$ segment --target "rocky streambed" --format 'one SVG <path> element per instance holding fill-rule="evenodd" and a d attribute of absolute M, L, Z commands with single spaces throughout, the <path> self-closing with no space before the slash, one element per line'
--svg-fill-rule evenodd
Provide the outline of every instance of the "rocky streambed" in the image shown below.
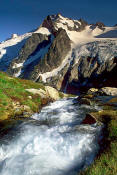
<path fill-rule="evenodd" d="M 26 119 L 17 119 L 10 121 L 10 125 L 8 121 L 6 121 L 6 126 L 4 123 L 4 127 L 1 127 L 0 138 L 0 174 L 3 175 L 52 175 L 65 175 L 69 174 L 73 175 L 78 174 L 79 171 L 91 164 L 97 154 L 99 150 L 99 143 L 101 132 L 102 126 L 96 123 L 92 124 L 82 124 L 83 121 L 87 113 L 97 111 L 99 110 L 99 107 L 95 105 L 78 104 L 76 98 L 71 98 L 67 99 L 64 99 L 51 103 L 47 106 L 43 108 L 39 114 L 37 113 Z"/>

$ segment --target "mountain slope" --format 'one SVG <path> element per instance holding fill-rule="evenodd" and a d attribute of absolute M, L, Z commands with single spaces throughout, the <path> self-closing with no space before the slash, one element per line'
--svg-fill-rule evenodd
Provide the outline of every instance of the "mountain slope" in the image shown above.
<path fill-rule="evenodd" d="M 36 31 L 11 39 L 0 44 L 1 56 L 0 69 L 7 72 L 11 75 L 33 80 L 36 81 L 42 81 L 46 82 L 55 87 L 64 91 L 74 91 L 79 90 L 79 88 L 96 86 L 101 86 L 110 80 L 117 67 L 116 62 L 117 64 L 117 27 L 106 27 L 102 22 L 98 22 L 94 25 L 89 25 L 82 19 L 78 20 L 74 20 L 64 17 L 60 14 L 56 15 L 52 15 L 47 17 Z M 9 48 L 11 43 L 13 43 L 11 49 L 16 47 L 17 43 L 21 46 L 17 49 L 13 50 L 13 55 L 7 54 L 7 48 Z M 110 83 L 110 86 L 116 86 L 116 83 Z M 22 39 L 19 42 L 19 38 L 24 38 Z"/>
<path fill-rule="evenodd" d="M 50 102 L 66 97 L 70 97 L 71 95 L 64 94 L 49 86 L 45 86 L 44 84 L 40 83 L 36 83 L 32 81 L 28 80 L 24 80 L 17 78 L 8 76 L 6 73 L 0 72 L 0 124 L 2 120 L 4 120 L 9 119 L 13 117 L 28 117 L 32 115 L 33 113 L 38 112 L 40 111 L 42 107 Z"/>

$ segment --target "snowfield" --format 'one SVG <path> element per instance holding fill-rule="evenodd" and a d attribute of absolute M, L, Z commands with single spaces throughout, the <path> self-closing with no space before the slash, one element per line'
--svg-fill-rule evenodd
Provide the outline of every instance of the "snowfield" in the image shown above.
<path fill-rule="evenodd" d="M 55 28 L 57 31 L 60 27 L 61 28 L 65 29 L 71 41 L 71 50 L 63 61 L 62 65 L 55 69 L 50 72 L 47 72 L 43 74 L 39 74 L 39 76 L 41 75 L 44 82 L 46 82 L 46 79 L 53 76 L 57 75 L 57 74 L 68 62 L 70 65 L 70 62 L 73 58 L 75 61 L 75 63 L 77 63 L 80 57 L 85 57 L 87 56 L 94 57 L 98 56 L 100 62 L 104 62 L 109 59 L 111 59 L 116 56 L 117 56 L 117 26 L 115 27 L 105 27 L 101 30 L 98 26 L 88 25 L 85 28 L 85 29 L 80 32 L 71 30 L 69 30 L 69 27 L 74 27 L 74 24 L 78 29 L 80 25 L 82 25 L 80 21 L 78 20 L 72 20 L 68 18 L 66 18 L 59 14 L 58 17 L 56 15 L 51 17 L 52 21 L 54 21 L 56 25 L 55 24 Z M 19 52 L 25 43 L 25 42 L 32 34 L 33 33 L 39 33 L 43 34 L 50 35 L 51 33 L 47 28 L 40 26 L 36 31 L 19 36 L 15 35 L 11 35 L 14 36 L 10 39 L 1 43 L 0 46 L 0 69 L 6 71 L 8 66 L 12 60 L 12 59 L 17 58 Z M 20 76 L 22 67 L 27 65 L 31 63 L 32 61 L 36 61 L 39 57 L 42 59 L 47 52 L 50 46 L 50 45 L 45 48 L 44 49 L 39 51 L 36 55 L 30 57 L 26 62 L 22 62 L 18 64 L 14 64 L 13 68 L 20 68 L 19 72 L 14 76 Z M 74 59 L 73 57 L 74 54 Z"/>
<path fill-rule="evenodd" d="M 25 43 L 28 38 L 33 34 L 31 33 L 27 33 L 25 34 L 20 36 L 14 35 L 13 38 L 9 39 L 5 41 L 0 44 L 0 70 L 6 71 L 7 69 L 7 68 L 12 60 L 13 59 L 17 57 L 19 52 Z"/>

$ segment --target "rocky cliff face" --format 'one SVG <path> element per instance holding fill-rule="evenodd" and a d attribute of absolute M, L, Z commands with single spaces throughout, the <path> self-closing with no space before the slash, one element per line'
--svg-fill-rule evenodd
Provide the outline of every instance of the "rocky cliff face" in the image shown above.
<path fill-rule="evenodd" d="M 9 67 L 8 72 L 10 74 L 14 76 L 18 76 L 19 74 L 22 78 L 26 78 L 31 79 L 35 81 L 42 79 L 40 75 L 49 71 L 50 72 L 54 69 L 58 67 L 62 62 L 67 54 L 71 48 L 71 42 L 65 30 L 63 29 L 59 29 L 57 32 L 55 38 L 53 35 L 49 35 L 49 36 L 38 33 L 35 33 L 28 39 L 23 47 L 19 53 L 19 56 L 12 61 Z"/>
<path fill-rule="evenodd" d="M 57 33 L 55 38 L 52 43 L 48 51 L 42 59 L 40 59 L 39 63 L 36 65 L 31 73 L 31 76 L 29 78 L 33 79 L 31 80 L 35 80 L 37 81 L 41 79 L 42 80 L 41 74 L 43 74 L 47 72 L 51 72 L 54 69 L 58 67 L 62 64 L 62 62 L 71 48 L 70 40 L 65 30 L 61 29 L 57 31 Z"/>
<path fill-rule="evenodd" d="M 47 47 L 48 47 L 51 42 L 51 36 L 44 35 L 40 33 L 33 33 L 31 37 L 29 37 L 29 38 L 24 45 L 19 53 L 19 54 L 16 58 L 11 61 L 13 62 L 11 62 L 7 72 L 12 75 L 15 76 L 21 75 L 23 73 L 27 72 L 27 68 L 28 70 L 28 74 L 34 66 L 33 67 L 33 63 L 35 66 L 35 60 L 37 65 L 37 60 L 38 62 L 42 55 L 40 52 L 45 49 Z M 45 51 L 42 51 L 42 53 L 43 52 Z M 38 54 L 39 52 L 40 54 Z"/>
<path fill-rule="evenodd" d="M 116 75 L 117 71 L 117 59 L 116 57 L 111 60 L 105 61 L 107 62 L 101 63 L 99 62 L 98 57 L 81 57 L 78 63 L 73 66 L 70 73 L 68 74 L 70 75 L 68 79 L 68 92 L 70 87 L 75 86 L 76 88 L 76 90 L 86 90 L 90 88 L 90 87 L 94 87 L 99 88 L 105 86 L 117 86 L 117 83 L 115 75 Z"/>
<path fill-rule="evenodd" d="M 0 45 L 0 59 L 1 57 L 0 65 L 0 69 L 8 72 L 10 75 L 27 79 L 30 79 L 34 81 L 42 81 L 47 83 L 55 87 L 60 90 L 65 91 L 72 93 L 77 93 L 81 89 L 83 90 L 91 87 L 112 86 L 117 86 L 116 78 L 115 76 L 117 72 L 117 26 L 111 27 L 106 27 L 102 22 L 98 22 L 94 25 L 89 25 L 82 19 L 78 20 L 74 20 L 64 17 L 59 14 L 55 15 L 48 16 L 37 30 L 26 34 L 22 36 L 16 36 L 10 40 L 6 41 Z M 13 52 L 9 52 L 9 50 L 13 51 L 17 51 L 17 53 Z M 9 45 L 9 49 L 7 49 Z"/>
<path fill-rule="evenodd" d="M 73 20 L 68 18 L 64 18 L 61 14 L 57 14 L 57 15 L 46 16 L 48 17 L 43 21 L 42 26 L 43 27 L 48 28 L 52 33 L 56 35 L 56 31 L 57 32 L 59 28 L 61 28 L 71 31 L 75 31 L 79 32 L 85 29 L 85 28 L 88 24 L 87 22 L 82 19 L 77 20 Z"/>

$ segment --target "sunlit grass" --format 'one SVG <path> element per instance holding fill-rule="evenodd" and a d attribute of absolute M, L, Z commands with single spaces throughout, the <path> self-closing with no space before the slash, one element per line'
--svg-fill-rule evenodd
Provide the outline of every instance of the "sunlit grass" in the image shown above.
<path fill-rule="evenodd" d="M 102 154 L 99 155 L 96 159 L 93 164 L 84 171 L 79 174 L 82 175 L 116 175 L 117 173 L 117 110 L 113 109 L 112 105 L 108 110 L 108 105 L 104 110 L 100 112 L 94 113 L 93 114 L 97 120 L 105 123 L 106 125 L 107 135 L 105 139 L 106 141 L 104 142 L 105 146 L 104 150 L 103 150 Z M 117 98 L 114 98 L 110 101 L 117 103 Z M 110 144 L 107 144 L 108 143 Z"/>
<path fill-rule="evenodd" d="M 32 111 L 36 111 L 37 112 L 41 103 L 41 99 L 39 95 L 36 95 L 36 96 L 26 91 L 25 89 L 35 88 L 36 89 L 40 89 L 38 88 L 44 89 L 44 86 L 42 84 L 33 82 L 29 80 L 24 80 L 16 78 L 14 78 L 7 76 L 7 74 L 0 72 L 0 120 L 4 119 L 5 118 L 9 115 L 11 115 L 8 113 L 12 113 L 12 102 L 19 102 L 20 105 L 25 105 L 29 106 Z M 31 99 L 29 99 L 29 96 L 31 96 Z"/>

